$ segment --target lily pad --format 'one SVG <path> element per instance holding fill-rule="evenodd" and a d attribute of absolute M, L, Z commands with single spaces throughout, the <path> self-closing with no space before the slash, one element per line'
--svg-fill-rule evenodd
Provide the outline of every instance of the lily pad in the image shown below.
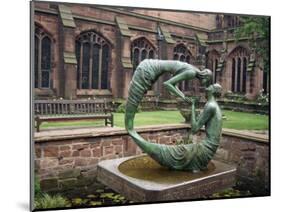
<path fill-rule="evenodd" d="M 98 201 L 90 201 L 90 203 L 88 203 L 92 206 L 95 206 L 102 205 L 102 202 Z"/>
<path fill-rule="evenodd" d="M 100 198 L 108 198 L 113 199 L 114 197 L 114 193 L 104 193 L 100 195 Z"/>
<path fill-rule="evenodd" d="M 98 197 L 98 196 L 94 194 L 89 194 L 91 195 L 87 195 L 87 197 L 93 199 Z"/>

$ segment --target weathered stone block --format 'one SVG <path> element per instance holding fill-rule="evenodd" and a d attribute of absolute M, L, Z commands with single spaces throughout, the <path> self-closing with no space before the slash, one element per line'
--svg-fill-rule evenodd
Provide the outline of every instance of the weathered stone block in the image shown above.
<path fill-rule="evenodd" d="M 113 154 L 113 146 L 108 146 L 104 147 L 104 155 L 109 155 Z"/>
<path fill-rule="evenodd" d="M 40 184 L 42 191 L 47 191 L 54 190 L 58 189 L 58 179 L 56 178 L 52 178 L 48 179 L 45 179 L 41 180 Z"/>
<path fill-rule="evenodd" d="M 58 147 L 56 146 L 46 146 L 43 148 L 44 156 L 45 157 L 58 157 Z"/>
<path fill-rule="evenodd" d="M 84 150 L 80 151 L 80 156 L 83 157 L 90 157 L 91 155 L 91 151 L 89 150 Z"/>
<path fill-rule="evenodd" d="M 96 147 L 92 150 L 93 156 L 94 157 L 101 157 L 102 155 L 102 148 L 100 147 Z"/>
<path fill-rule="evenodd" d="M 61 146 L 59 147 L 60 151 L 62 151 L 71 150 L 71 146 L 69 145 L 65 146 Z"/>
<path fill-rule="evenodd" d="M 71 157 L 72 153 L 70 150 L 65 150 L 67 151 L 61 151 L 59 154 L 60 157 Z"/>
<path fill-rule="evenodd" d="M 80 156 L 80 151 L 76 150 L 72 152 L 72 157 L 76 157 Z"/>
<path fill-rule="evenodd" d="M 74 165 L 77 166 L 87 166 L 88 164 L 88 159 L 86 158 L 76 158 L 75 161 Z"/>
<path fill-rule="evenodd" d="M 68 170 L 64 170 L 58 174 L 58 176 L 60 179 L 73 178 L 77 178 L 80 174 L 81 170 L 80 172 L 80 169 L 66 169 Z"/>
<path fill-rule="evenodd" d="M 62 190 L 66 190 L 75 188 L 76 186 L 77 179 L 75 178 L 71 178 L 67 179 L 61 180 L 59 182 L 59 186 Z"/>

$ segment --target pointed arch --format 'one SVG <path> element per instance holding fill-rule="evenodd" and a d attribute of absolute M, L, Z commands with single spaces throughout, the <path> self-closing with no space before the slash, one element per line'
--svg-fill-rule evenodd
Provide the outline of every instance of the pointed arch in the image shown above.
<path fill-rule="evenodd" d="M 99 33 L 94 30 L 87 30 L 79 34 L 76 38 L 76 50 L 75 50 L 78 63 L 77 68 L 77 89 L 109 89 L 109 76 L 108 78 L 109 73 L 112 45 L 110 41 Z"/>
<path fill-rule="evenodd" d="M 174 60 L 178 60 L 184 62 L 191 63 L 191 61 L 193 57 L 191 53 L 188 48 L 187 48 L 185 44 L 181 43 L 180 43 L 175 46 L 173 52 L 174 54 L 173 58 Z M 190 85 L 189 86 L 188 81 L 183 81 L 179 83 L 179 89 L 182 91 L 187 91 L 189 89 Z"/>
<path fill-rule="evenodd" d="M 247 48 L 241 45 L 239 45 L 232 49 L 228 55 L 228 58 L 231 60 L 232 64 L 232 69 L 231 73 L 232 81 L 231 79 L 232 85 L 231 84 L 232 92 L 235 92 L 246 93 L 247 83 L 247 67 L 249 59 L 250 54 L 250 50 Z"/>
<path fill-rule="evenodd" d="M 141 36 L 132 40 L 131 47 L 131 58 L 133 66 L 133 70 L 135 70 L 138 65 L 142 60 L 147 59 L 154 59 L 156 56 L 156 49 L 154 45 L 145 37 Z"/>
<path fill-rule="evenodd" d="M 43 28 L 41 24 L 35 23 L 34 44 L 34 50 L 35 48 L 34 55 L 34 87 L 36 88 L 45 89 L 49 89 L 53 86 L 51 86 L 52 82 L 52 72 L 53 42 L 54 42 L 53 38 L 50 33 Z"/>
<path fill-rule="evenodd" d="M 217 70 L 219 62 L 220 56 L 219 52 L 215 49 L 213 49 L 207 52 L 207 65 L 208 69 L 210 69 L 213 73 L 213 82 L 215 83 L 217 82 L 219 77 L 218 76 Z"/>

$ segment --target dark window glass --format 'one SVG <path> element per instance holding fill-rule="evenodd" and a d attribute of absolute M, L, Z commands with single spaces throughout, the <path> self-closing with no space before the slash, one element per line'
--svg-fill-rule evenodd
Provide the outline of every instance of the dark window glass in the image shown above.
<path fill-rule="evenodd" d="M 247 60 L 244 56 L 243 61 L 243 70 L 242 68 L 243 72 L 242 87 L 242 92 L 246 92 L 246 81 L 247 67 Z"/>
<path fill-rule="evenodd" d="M 190 63 L 190 56 L 188 54 L 186 57 L 186 62 L 189 63 Z"/>
<path fill-rule="evenodd" d="M 89 87 L 89 69 L 90 53 L 90 44 L 88 43 L 84 43 L 83 46 L 83 53 L 82 70 L 82 89 L 88 89 Z"/>
<path fill-rule="evenodd" d="M 135 49 L 133 53 L 133 69 L 135 70 L 139 63 L 139 49 Z"/>
<path fill-rule="evenodd" d="M 213 72 L 214 72 L 214 81 L 216 84 L 217 80 L 217 72 L 216 72 L 218 65 L 218 61 L 219 60 L 215 59 L 215 64 Z"/>
<path fill-rule="evenodd" d="M 38 68 L 39 62 L 38 64 L 39 56 L 39 40 L 37 36 L 35 36 L 35 56 L 34 61 L 35 59 L 34 70 L 35 74 L 34 83 L 35 88 L 36 88 L 40 87 L 38 86 L 39 66 Z"/>
<path fill-rule="evenodd" d="M 141 57 L 141 61 L 147 58 L 147 51 L 146 50 L 142 50 Z"/>
<path fill-rule="evenodd" d="M 80 82 L 79 84 L 80 80 L 80 57 L 81 45 L 79 41 L 76 41 L 75 45 L 75 49 L 77 61 L 77 88 L 80 88 Z"/>
<path fill-rule="evenodd" d="M 149 52 L 149 58 L 152 59 L 154 58 L 154 52 L 155 51 L 151 50 Z"/>
<path fill-rule="evenodd" d="M 101 81 L 101 89 L 107 89 L 108 87 L 108 75 L 109 59 L 109 47 L 108 45 L 104 45 L 102 48 L 102 64 Z"/>
<path fill-rule="evenodd" d="M 185 61 L 185 56 L 183 55 L 180 56 L 180 61 Z"/>
<path fill-rule="evenodd" d="M 41 58 L 41 68 L 44 69 L 50 69 L 51 65 L 51 42 L 49 38 L 48 37 L 44 37 L 42 40 Z"/>
<path fill-rule="evenodd" d="M 50 82 L 49 73 L 48 69 L 47 71 L 43 70 L 42 71 L 42 82 L 41 87 L 44 88 L 49 88 Z"/>
<path fill-rule="evenodd" d="M 236 66 L 236 62 L 234 57 L 232 60 L 232 91 L 235 92 L 235 85 L 236 71 L 235 73 Z"/>
<path fill-rule="evenodd" d="M 42 40 L 41 55 L 41 87 L 44 88 L 49 88 L 50 86 L 50 77 L 51 59 L 51 42 L 49 38 L 45 36 Z"/>
<path fill-rule="evenodd" d="M 92 88 L 94 89 L 98 89 L 99 87 L 99 59 L 100 55 L 99 54 L 100 50 L 100 46 L 98 44 L 94 44 L 93 47 L 93 52 L 92 69 Z"/>
<path fill-rule="evenodd" d="M 237 78 L 237 84 L 236 82 L 237 86 L 237 90 L 236 88 L 237 92 L 241 92 L 241 58 L 238 58 L 238 63 Z"/>

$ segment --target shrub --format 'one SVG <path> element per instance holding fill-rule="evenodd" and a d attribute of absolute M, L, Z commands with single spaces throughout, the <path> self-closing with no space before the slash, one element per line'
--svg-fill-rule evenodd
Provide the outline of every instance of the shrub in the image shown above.
<path fill-rule="evenodd" d="M 37 175 L 35 176 L 34 187 L 35 197 L 37 197 L 42 194 L 41 188 L 40 185 L 39 177 Z"/>
<path fill-rule="evenodd" d="M 48 194 L 41 191 L 40 181 L 38 176 L 36 174 L 35 177 L 34 185 L 35 199 L 35 207 L 36 209 L 55 208 L 69 207 L 71 206 L 67 199 L 58 194 L 53 196 L 51 196 Z"/>
<path fill-rule="evenodd" d="M 35 208 L 38 209 L 54 208 L 58 208 L 69 207 L 71 206 L 68 200 L 60 195 L 59 194 L 52 196 L 46 193 L 45 193 L 39 196 L 41 197 L 38 197 L 38 195 L 35 199 Z"/>

